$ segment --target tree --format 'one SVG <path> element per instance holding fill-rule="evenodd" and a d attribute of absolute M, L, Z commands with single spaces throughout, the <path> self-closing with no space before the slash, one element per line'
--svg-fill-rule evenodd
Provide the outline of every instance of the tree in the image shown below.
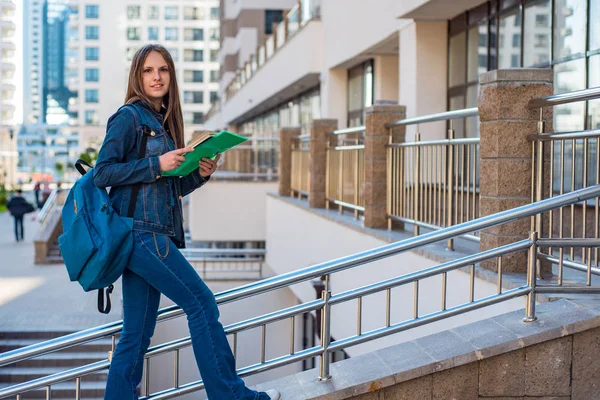
<path fill-rule="evenodd" d="M 92 165 L 92 157 L 89 153 L 85 152 L 79 155 L 79 158 L 84 161 L 91 165 Z"/>

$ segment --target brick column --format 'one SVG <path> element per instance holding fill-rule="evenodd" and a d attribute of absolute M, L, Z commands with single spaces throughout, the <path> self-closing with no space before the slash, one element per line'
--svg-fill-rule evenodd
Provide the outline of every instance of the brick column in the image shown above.
<path fill-rule="evenodd" d="M 278 164 L 279 186 L 279 196 L 291 196 L 291 191 L 292 160 L 292 148 L 294 139 L 300 135 L 301 131 L 299 127 L 294 128 L 290 127 L 281 128 L 280 133 Z"/>
<path fill-rule="evenodd" d="M 310 137 L 309 166 L 310 173 L 309 184 L 309 206 L 313 208 L 325 208 L 326 204 L 326 188 L 327 158 L 327 148 L 330 142 L 331 133 L 337 129 L 337 120 L 333 119 L 319 119 L 313 121 L 311 126 Z"/>
<path fill-rule="evenodd" d="M 532 177 L 532 143 L 526 137 L 536 133 L 539 116 L 539 110 L 528 110 L 526 106 L 529 100 L 553 94 L 553 72 L 548 69 L 513 69 L 491 71 L 480 75 L 479 109 L 480 121 L 480 215 L 485 216 L 531 203 Z M 481 233 L 480 252 L 527 238 L 531 227 L 530 218 L 524 218 L 514 222 L 486 230 Z M 503 271 L 508 272 L 526 272 L 527 264 L 527 252 L 520 252 L 503 257 Z M 548 132 L 552 119 L 552 110 L 545 110 L 544 115 Z M 482 264 L 486 268 L 497 270 L 496 259 Z"/>
<path fill-rule="evenodd" d="M 364 164 L 365 172 L 364 192 L 365 202 L 364 223 L 365 227 L 374 228 L 387 228 L 386 210 L 387 200 L 387 151 L 386 147 L 390 139 L 390 130 L 385 127 L 386 124 L 406 117 L 406 107 L 389 102 L 380 101 L 366 110 L 365 125 L 366 129 L 365 134 Z M 405 141 L 405 127 L 398 127 L 393 129 L 392 138 L 395 143 Z"/>

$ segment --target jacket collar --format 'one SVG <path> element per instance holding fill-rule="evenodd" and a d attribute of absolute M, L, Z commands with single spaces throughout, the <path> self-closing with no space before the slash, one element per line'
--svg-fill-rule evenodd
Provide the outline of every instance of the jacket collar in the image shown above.
<path fill-rule="evenodd" d="M 151 112 L 162 125 L 164 118 L 164 111 L 166 111 L 164 107 L 161 107 L 161 112 L 157 112 L 152 106 L 145 101 L 143 100 L 139 100 L 134 103 L 145 109 Z"/>

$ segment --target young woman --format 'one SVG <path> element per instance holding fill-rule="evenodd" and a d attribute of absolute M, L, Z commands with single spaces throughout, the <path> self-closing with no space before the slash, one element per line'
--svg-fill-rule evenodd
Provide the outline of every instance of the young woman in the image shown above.
<path fill-rule="evenodd" d="M 199 169 L 182 178 L 162 177 L 162 173 L 177 168 L 184 160 L 184 154 L 192 150 L 184 147 L 182 114 L 173 60 L 167 50 L 159 45 L 146 45 L 137 52 L 132 61 L 125 103 L 108 121 L 107 133 L 94 170 L 94 181 L 98 187 L 111 187 L 110 195 L 114 207 L 120 215 L 127 215 L 133 186 L 141 183 L 133 215 L 135 246 L 122 278 L 124 318 L 122 334 L 112 358 L 105 395 L 106 400 L 129 400 L 138 398 L 136 388 L 141 380 L 144 356 L 155 328 L 161 292 L 183 309 L 187 315 L 194 354 L 210 400 L 257 400 L 280 399 L 278 391 L 256 392 L 248 389 L 236 373 L 234 359 L 222 326 L 218 321 L 219 311 L 213 294 L 178 249 L 184 246 L 181 199 L 207 182 L 217 167 L 217 160 L 203 159 L 199 164 Z M 142 135 L 146 135 L 145 157 L 139 158 Z"/>

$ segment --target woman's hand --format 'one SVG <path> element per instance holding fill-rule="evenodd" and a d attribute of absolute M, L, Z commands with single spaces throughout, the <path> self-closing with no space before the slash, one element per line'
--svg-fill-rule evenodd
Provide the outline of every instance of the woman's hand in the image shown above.
<path fill-rule="evenodd" d="M 217 154 L 216 159 L 212 160 L 208 158 L 203 158 L 199 163 L 200 169 L 199 169 L 201 178 L 205 178 L 211 175 L 215 172 L 217 168 L 217 164 L 221 156 L 221 154 Z"/>
<path fill-rule="evenodd" d="M 159 157 L 160 168 L 161 172 L 170 171 L 180 166 L 185 160 L 184 154 L 194 151 L 192 148 L 181 148 L 168 152 L 164 154 Z"/>

